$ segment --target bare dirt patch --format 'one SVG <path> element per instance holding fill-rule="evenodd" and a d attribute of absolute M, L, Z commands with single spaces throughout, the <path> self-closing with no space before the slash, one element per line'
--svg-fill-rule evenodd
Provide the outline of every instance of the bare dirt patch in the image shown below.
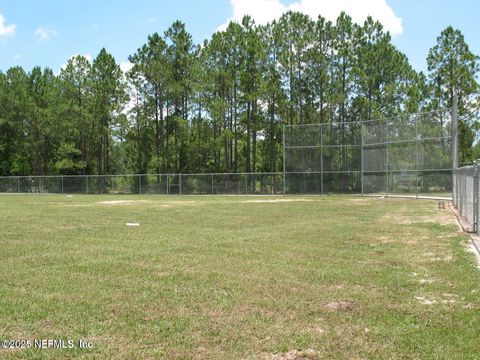
<path fill-rule="evenodd" d="M 356 304 L 355 303 L 351 301 L 339 300 L 340 301 L 335 301 L 329 302 L 325 304 L 325 308 L 330 309 L 328 310 L 347 311 L 351 311 L 355 309 L 356 308 Z"/>
<path fill-rule="evenodd" d="M 398 242 L 398 241 L 390 237 L 382 236 L 380 237 L 379 238 L 379 239 L 378 243 L 383 244 L 389 244 Z"/>
<path fill-rule="evenodd" d="M 455 225 L 456 223 L 454 218 L 448 214 L 441 214 L 432 216 L 410 217 L 396 217 L 389 215 L 388 218 L 397 224 L 406 224 L 408 225 L 418 223 L 426 223 L 435 222 L 439 223 L 443 225 Z"/>
<path fill-rule="evenodd" d="M 443 293 L 442 295 L 443 299 L 440 302 L 444 304 L 452 304 L 457 302 L 457 300 L 459 297 L 458 295 L 449 293 Z"/>
<path fill-rule="evenodd" d="M 346 287 L 342 284 L 334 284 L 328 287 L 331 289 L 343 289 Z"/>
<path fill-rule="evenodd" d="M 435 299 L 430 297 L 422 296 L 417 296 L 415 299 L 422 304 L 427 305 L 432 305 L 437 303 L 442 304 L 456 304 L 459 298 L 458 295 L 449 293 L 444 293 L 440 299 Z"/>
<path fill-rule="evenodd" d="M 311 199 L 299 198 L 294 198 L 292 199 L 263 199 L 251 200 L 241 201 L 244 203 L 272 203 L 291 202 L 311 202 L 315 200 Z"/>
<path fill-rule="evenodd" d="M 169 201 L 164 203 L 164 204 L 175 205 L 194 205 L 203 204 L 203 202 L 197 201 Z"/>
<path fill-rule="evenodd" d="M 152 203 L 151 201 L 147 200 L 112 200 L 108 201 L 103 201 L 97 202 L 97 204 L 112 205 L 130 205 L 146 203 Z"/>
<path fill-rule="evenodd" d="M 368 205 L 373 203 L 371 202 L 375 200 L 370 199 L 362 198 L 352 198 L 348 200 L 348 203 L 363 204 Z"/>
<path fill-rule="evenodd" d="M 127 206 L 141 204 L 157 204 L 162 207 L 185 206 L 193 206 L 203 204 L 202 202 L 196 201 L 176 201 L 156 202 L 149 200 L 112 200 L 108 201 L 101 201 L 96 203 L 103 205 L 120 206 Z"/>
<path fill-rule="evenodd" d="M 419 282 L 421 284 L 431 284 L 435 282 L 436 281 L 430 278 L 422 278 L 424 279 L 420 279 Z"/>
<path fill-rule="evenodd" d="M 58 204 L 53 204 L 51 205 L 56 205 L 66 207 L 89 207 L 93 205 L 90 203 L 80 204 L 76 204 L 60 203 L 56 203 Z"/>
<path fill-rule="evenodd" d="M 447 255 L 443 257 L 436 256 L 430 257 L 429 260 L 433 262 L 443 261 L 445 262 L 449 262 L 453 260 L 453 256 L 451 255 Z"/>
<path fill-rule="evenodd" d="M 310 360 L 318 358 L 316 352 L 312 349 L 307 349 L 302 351 L 296 350 L 292 350 L 288 352 L 279 354 L 271 355 L 267 357 L 267 359 L 276 360 Z"/>
<path fill-rule="evenodd" d="M 313 331 L 318 334 L 323 334 L 325 333 L 325 329 L 324 328 L 320 326 L 317 326 L 313 328 Z"/>
<path fill-rule="evenodd" d="M 407 209 L 402 207 L 394 214 L 390 213 L 383 216 L 384 219 L 395 224 L 408 225 L 422 223 L 439 223 L 443 225 L 458 225 L 455 217 L 452 213 L 449 208 L 441 209 L 436 208 L 429 211 L 429 215 L 418 216 L 414 216 L 408 213 Z"/>
<path fill-rule="evenodd" d="M 415 299 L 422 304 L 427 305 L 431 305 L 437 302 L 435 299 L 430 299 L 423 296 L 417 296 Z"/>
<path fill-rule="evenodd" d="M 163 202 L 161 205 L 161 207 L 168 208 L 179 206 L 185 207 L 186 206 L 196 206 L 204 204 L 204 202 L 196 201 L 171 201 L 167 202 Z"/>

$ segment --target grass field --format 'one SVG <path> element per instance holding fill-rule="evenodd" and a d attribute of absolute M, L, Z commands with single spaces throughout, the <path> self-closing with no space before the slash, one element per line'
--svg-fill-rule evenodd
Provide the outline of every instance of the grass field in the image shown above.
<path fill-rule="evenodd" d="M 0 350 L 1 358 L 39 358 L 80 357 L 144 359 L 149 358 L 251 359 L 339 358 L 350 359 L 377 358 L 473 359 L 480 353 L 480 274 L 473 255 L 464 249 L 468 238 L 460 233 L 449 210 L 438 209 L 436 201 L 350 197 L 212 197 L 112 196 L 0 195 L 1 248 L 0 255 L 0 339 L 82 339 L 94 342 L 94 349 L 46 349 Z M 140 227 L 127 227 L 126 222 L 139 222 Z"/>

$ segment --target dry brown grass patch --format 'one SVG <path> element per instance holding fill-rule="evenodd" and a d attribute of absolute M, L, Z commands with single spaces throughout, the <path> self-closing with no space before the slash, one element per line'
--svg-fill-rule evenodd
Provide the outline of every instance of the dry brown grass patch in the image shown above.
<path fill-rule="evenodd" d="M 317 359 L 318 357 L 316 352 L 312 349 L 308 349 L 304 350 L 293 350 L 283 353 L 272 355 L 267 356 L 267 359 L 276 360 L 308 360 Z"/>
<path fill-rule="evenodd" d="M 332 301 L 325 304 L 325 308 L 329 310 L 343 311 L 347 312 L 348 311 L 352 311 L 358 306 L 354 302 L 346 300 L 340 300 L 336 301 Z"/>

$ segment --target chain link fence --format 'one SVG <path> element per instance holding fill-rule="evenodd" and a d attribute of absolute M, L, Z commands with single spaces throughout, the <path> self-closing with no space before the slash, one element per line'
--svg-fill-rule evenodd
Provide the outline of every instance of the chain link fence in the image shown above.
<path fill-rule="evenodd" d="M 456 126 L 452 124 L 452 119 L 456 119 L 456 106 L 451 110 L 447 109 L 430 112 L 404 115 L 378 120 L 334 123 L 287 125 L 283 126 L 283 172 L 269 173 L 213 173 L 191 174 L 162 174 L 47 176 L 24 176 L 0 177 L 0 192 L 79 194 L 245 194 L 324 194 L 334 193 L 372 195 L 452 198 L 452 168 L 456 168 Z"/>
<path fill-rule="evenodd" d="M 187 174 L 146 174 L 124 175 L 107 175 L 43 176 L 20 176 L 0 177 L 0 192 L 13 193 L 45 193 L 68 194 L 161 194 L 165 195 L 176 194 L 194 195 L 209 194 L 248 194 L 283 194 L 282 172 L 276 173 L 231 173 Z"/>
<path fill-rule="evenodd" d="M 454 170 L 453 181 L 454 179 L 453 196 L 453 201 L 454 205 L 461 213 L 465 217 L 469 223 L 473 225 L 473 230 L 480 234 L 479 223 L 480 206 L 479 179 L 480 163 L 476 162 L 473 166 L 466 166 Z"/>
<path fill-rule="evenodd" d="M 284 126 L 284 145 L 285 193 L 356 193 L 378 195 L 397 195 L 419 197 L 442 197 L 451 198 L 452 184 L 452 116 L 450 110 L 441 110 L 425 113 L 411 114 L 385 119 L 353 122 L 289 125 Z"/>

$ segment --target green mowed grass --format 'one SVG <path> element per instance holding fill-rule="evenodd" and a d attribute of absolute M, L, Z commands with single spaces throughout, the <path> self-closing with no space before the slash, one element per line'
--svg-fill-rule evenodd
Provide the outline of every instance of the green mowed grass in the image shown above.
<path fill-rule="evenodd" d="M 270 358 L 376 358 L 476 358 L 480 352 L 480 274 L 473 255 L 466 251 L 467 236 L 460 233 L 449 210 L 440 210 L 434 201 L 403 199 L 384 199 L 338 196 L 320 197 L 213 197 L 111 196 L 1 195 L 0 200 L 0 339 L 82 339 L 94 342 L 94 349 L 48 349 L 0 350 L 0 357 L 23 358 L 95 357 L 100 358 L 201 358 L 205 359 Z M 140 222 L 140 227 L 127 227 L 126 222 Z"/>

